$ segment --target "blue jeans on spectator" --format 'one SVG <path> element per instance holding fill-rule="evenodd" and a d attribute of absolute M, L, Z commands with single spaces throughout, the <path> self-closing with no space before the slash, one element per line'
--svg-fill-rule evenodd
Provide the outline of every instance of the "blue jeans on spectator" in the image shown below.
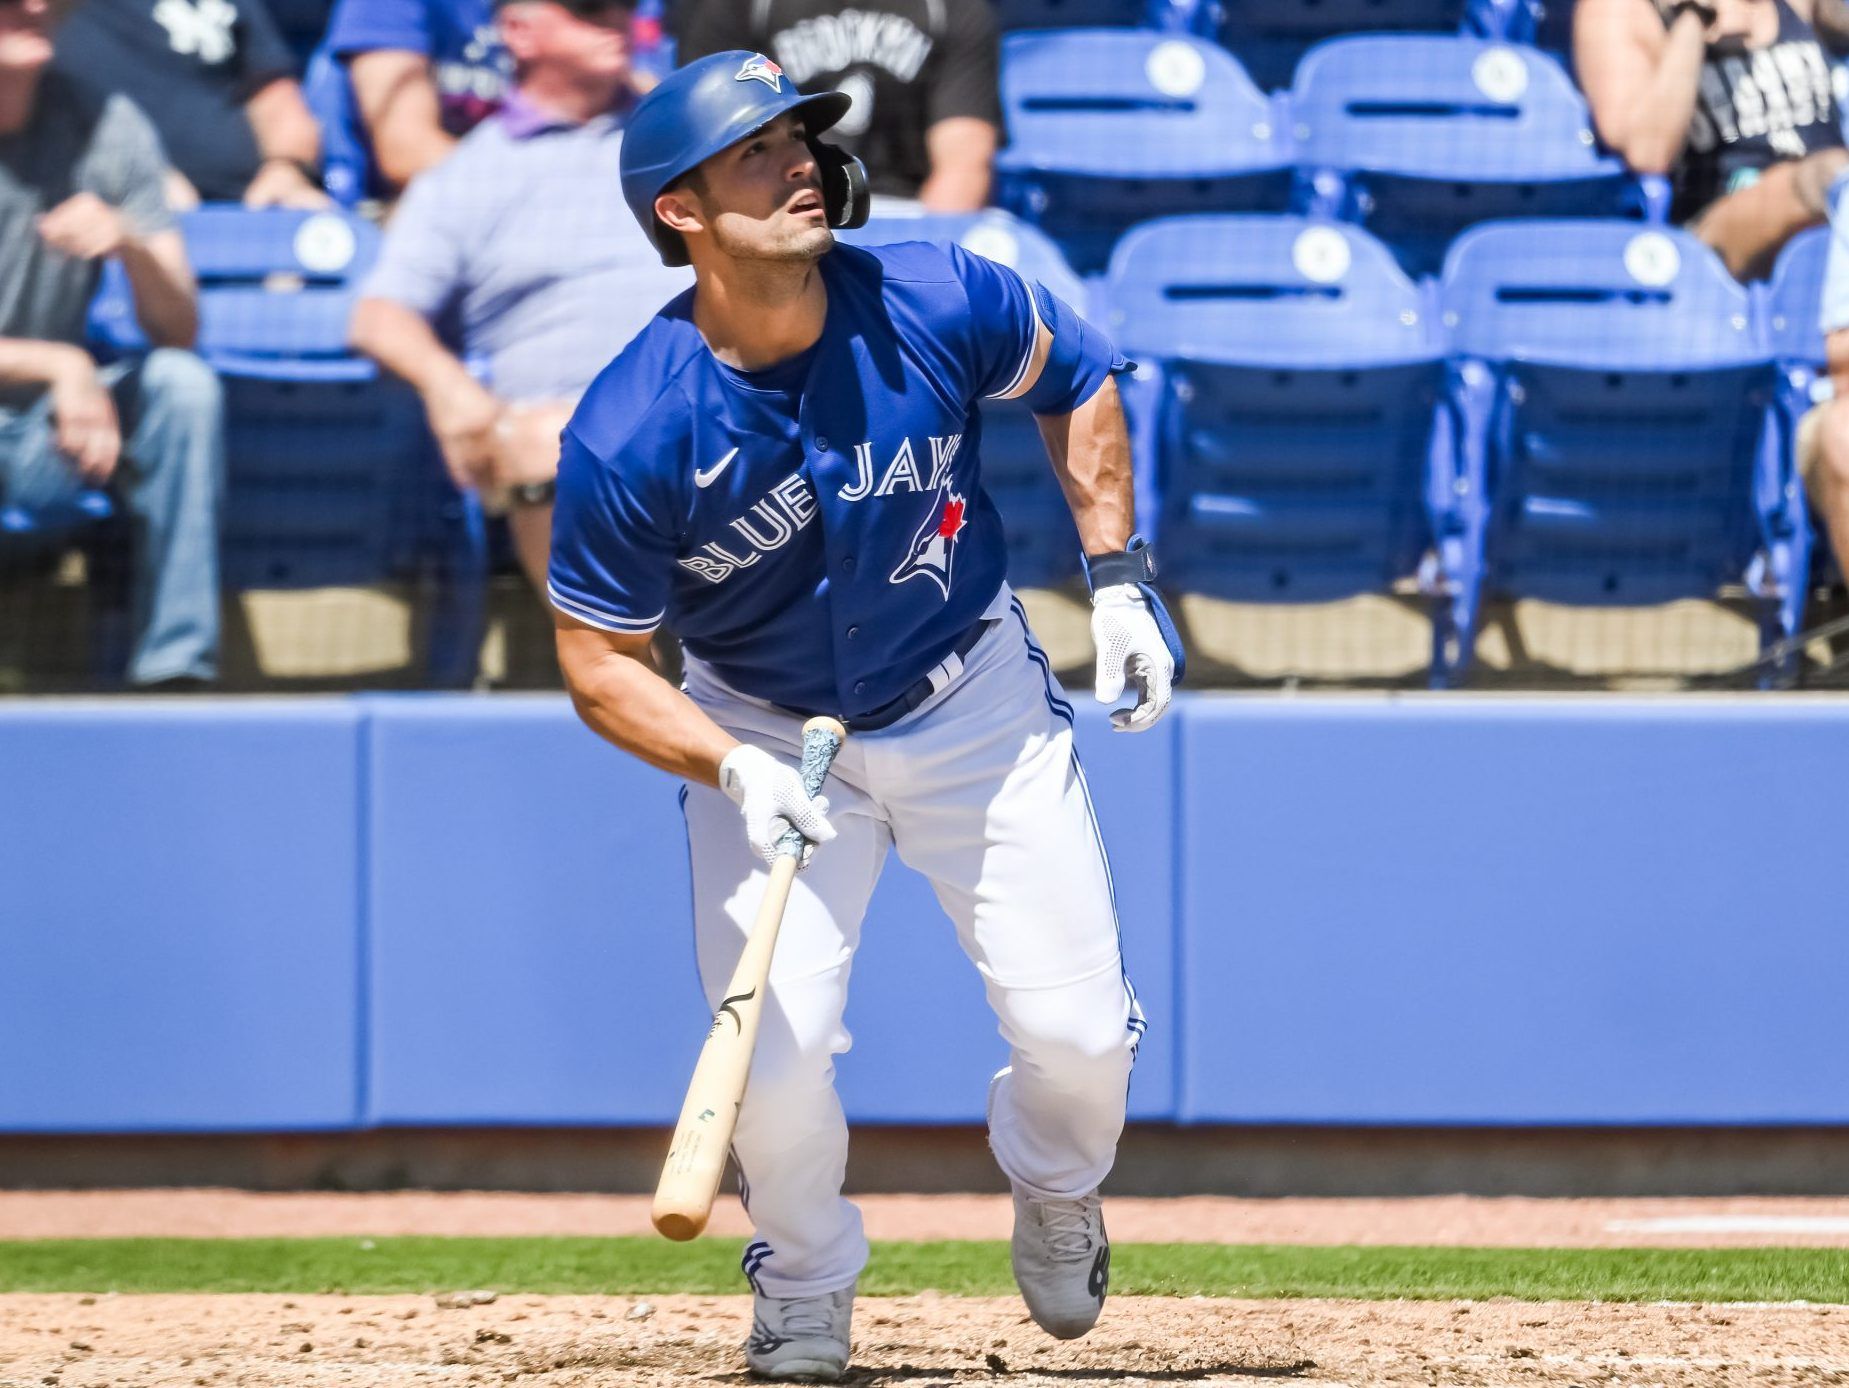
<path fill-rule="evenodd" d="M 218 532 L 224 473 L 223 397 L 214 371 L 191 352 L 166 348 L 100 368 L 100 377 L 114 399 L 122 436 L 121 455 L 110 488 L 127 509 L 133 524 L 131 603 L 133 643 L 127 674 L 130 682 L 141 686 L 179 679 L 210 680 L 216 676 L 219 640 Z M 0 409 L 0 497 L 30 509 L 70 500 L 83 485 L 57 447 L 49 394 L 25 411 Z"/>

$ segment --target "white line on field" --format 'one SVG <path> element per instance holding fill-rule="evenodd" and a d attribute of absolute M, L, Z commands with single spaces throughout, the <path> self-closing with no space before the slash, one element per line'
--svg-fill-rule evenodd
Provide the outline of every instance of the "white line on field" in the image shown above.
<path fill-rule="evenodd" d="M 1614 1233 L 1673 1234 L 1744 1234 L 1849 1235 L 1849 1216 L 1764 1215 L 1740 1214 L 1736 1215 L 1703 1215 L 1611 1220 L 1606 1223 L 1606 1231 Z"/>

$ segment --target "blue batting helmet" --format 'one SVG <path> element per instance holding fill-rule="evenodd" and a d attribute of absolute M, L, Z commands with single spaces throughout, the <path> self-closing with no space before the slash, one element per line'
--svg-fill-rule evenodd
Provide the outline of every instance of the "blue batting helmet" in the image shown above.
<path fill-rule="evenodd" d="M 847 229 L 863 225 L 869 212 L 865 167 L 851 154 L 815 138 L 841 119 L 852 102 L 847 93 L 829 92 L 804 96 L 771 58 L 744 49 L 711 54 L 673 72 L 641 100 L 628 121 L 621 148 L 621 178 L 626 202 L 667 266 L 690 263 L 683 239 L 657 219 L 653 203 L 662 192 L 697 165 L 788 112 L 802 111 L 809 144 L 819 168 L 828 225 Z"/>

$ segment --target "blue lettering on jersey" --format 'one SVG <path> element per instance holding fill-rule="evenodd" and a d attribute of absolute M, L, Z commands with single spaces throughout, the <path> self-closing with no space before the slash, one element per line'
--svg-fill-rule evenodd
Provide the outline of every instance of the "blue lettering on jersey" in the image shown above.
<path fill-rule="evenodd" d="M 868 249 L 838 246 L 819 262 L 829 300 L 824 332 L 809 357 L 754 375 L 718 364 L 691 321 L 692 290 L 670 303 L 588 389 L 563 437 L 549 586 L 553 602 L 575 618 L 613 631 L 645 633 L 664 621 L 689 650 L 739 691 L 797 710 L 853 716 L 889 702 L 940 662 L 999 592 L 1006 566 L 1000 519 L 980 479 L 981 402 L 1018 384 L 1039 329 L 1030 289 L 1013 272 L 960 249 L 918 243 Z"/>

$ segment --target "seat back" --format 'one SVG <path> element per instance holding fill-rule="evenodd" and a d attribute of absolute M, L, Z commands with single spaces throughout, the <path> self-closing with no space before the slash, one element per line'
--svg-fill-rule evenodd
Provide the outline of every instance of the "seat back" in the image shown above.
<path fill-rule="evenodd" d="M 1079 573 L 1079 547 L 1070 512 L 1047 459 L 1046 449 L 1031 413 L 1019 402 L 987 402 L 982 409 L 980 450 L 982 482 L 1002 515 L 1008 547 L 1010 580 L 1018 587 L 1051 586 Z M 1039 282 L 1083 315 L 1088 311 L 1088 291 L 1053 242 L 1036 228 L 1000 210 L 976 214 L 874 217 L 864 228 L 842 233 L 842 239 L 867 246 L 914 240 L 953 242 L 1016 270 L 1027 280 Z"/>
<path fill-rule="evenodd" d="M 1482 429 L 1492 507 L 1488 545 L 1490 587 L 1507 595 L 1580 603 L 1646 603 L 1714 595 L 1723 585 L 1740 583 L 1780 522 L 1771 409 L 1775 386 L 1770 354 L 1749 296 L 1707 247 L 1685 232 L 1600 222 L 1529 222 L 1486 225 L 1464 235 L 1448 259 L 1440 292 L 1455 351 L 1471 359 L 1485 399 L 1471 413 Z"/>
<path fill-rule="evenodd" d="M 1004 39 L 1001 85 L 1010 143 L 997 159 L 999 200 L 1012 211 L 1048 231 L 1080 272 L 1100 270 L 1117 235 L 1136 221 L 1189 211 L 1284 208 L 1291 195 L 1295 172 L 1287 135 L 1271 101 L 1255 87 L 1231 55 L 1210 42 L 1184 34 L 1096 28 L 1011 34 Z"/>
<path fill-rule="evenodd" d="M 1769 333 L 1773 355 L 1782 363 L 1822 370 L 1826 359 L 1825 339 L 1820 323 L 1822 297 L 1834 230 L 1827 225 L 1798 233 L 1780 253 L 1766 288 Z"/>
<path fill-rule="evenodd" d="M 1085 27 L 1166 28 L 1183 26 L 1192 18 L 1193 0 L 1101 0 L 996 0 L 997 19 L 1004 32 L 1041 29 Z"/>
<path fill-rule="evenodd" d="M 1635 181 L 1620 162 L 1599 152 L 1586 102 L 1555 58 L 1533 48 L 1467 36 L 1387 35 L 1333 39 L 1312 50 L 1299 65 L 1291 99 L 1294 135 L 1325 196 L 1332 185 L 1346 194 L 1347 209 L 1400 251 L 1404 262 L 1418 273 L 1436 271 L 1445 244 L 1466 225 L 1493 218 L 1515 216 L 1617 216 L 1641 204 Z"/>
<path fill-rule="evenodd" d="M 1152 222 L 1127 234 L 1114 253 L 1105 288 L 1113 330 L 1124 350 L 1158 375 L 1156 386 L 1137 395 L 1139 460 L 1158 510 L 1165 569 L 1183 589 L 1243 600 L 1323 600 L 1386 589 L 1414 573 L 1432 541 L 1425 493 L 1444 372 L 1443 353 L 1424 292 L 1401 273 L 1385 248 L 1359 228 L 1292 217 L 1200 216 Z"/>

